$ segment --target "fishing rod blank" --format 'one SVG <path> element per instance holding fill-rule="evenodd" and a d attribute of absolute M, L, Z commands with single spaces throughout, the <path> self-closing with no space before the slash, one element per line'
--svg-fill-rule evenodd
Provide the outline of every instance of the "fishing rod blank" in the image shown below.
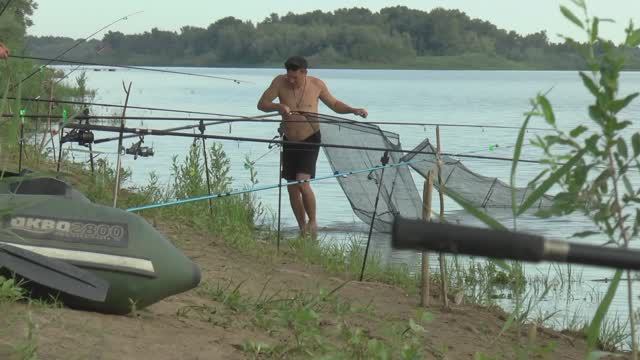
<path fill-rule="evenodd" d="M 167 131 L 171 131 L 188 130 L 200 127 L 200 123 L 196 125 L 190 125 L 165 129 L 163 130 Z M 113 137 L 109 138 L 99 139 L 95 139 L 93 143 L 98 144 L 117 140 L 120 138 L 118 137 Z M 207 126 L 221 124 L 226 122 L 222 121 L 214 121 L 212 122 L 204 123 L 204 126 Z M 137 135 L 127 135 L 122 137 L 124 138 L 122 139 L 134 138 L 139 136 Z"/>
<path fill-rule="evenodd" d="M 218 116 L 234 118 L 247 118 L 239 115 L 226 114 L 207 112 L 163 108 L 139 106 L 130 105 L 126 108 L 131 109 L 153 111 L 167 112 L 182 113 L 186 114 L 203 115 Z M 101 107 L 106 107 L 123 108 L 123 105 L 105 103 L 85 102 L 65 100 L 30 98 L 20 98 L 21 101 L 38 102 L 54 103 L 74 105 L 94 106 Z M 252 117 L 252 118 L 271 117 L 276 116 L 279 114 L 267 114 L 265 115 Z M 18 100 L 14 97 L 6 97 L 10 100 Z"/>
<path fill-rule="evenodd" d="M 12 1 L 13 0 L 6 0 L 6 1 L 3 7 L 0 11 L 0 16 L 2 16 L 8 7 L 9 5 Z"/>
<path fill-rule="evenodd" d="M 46 67 L 52 63 L 56 61 L 60 61 L 59 58 L 63 56 L 84 42 L 88 39 L 92 37 L 115 24 L 121 21 L 128 20 L 129 17 L 135 15 L 142 13 L 142 11 L 138 11 L 140 12 L 133 13 L 120 18 L 101 28 L 90 35 L 78 41 L 72 46 L 61 53 L 52 59 L 42 59 L 48 62 L 47 63 L 39 67 L 18 83 L 12 89 L 21 84 L 25 81 L 29 79 Z M 19 56 L 10 56 L 13 57 L 19 58 Z"/>
<path fill-rule="evenodd" d="M 386 168 L 393 168 L 407 166 L 413 163 L 417 163 L 427 161 L 422 159 L 420 160 L 413 160 L 405 162 L 394 163 L 385 165 L 380 165 L 370 168 L 347 171 L 337 171 L 330 175 L 318 177 L 312 179 L 291 181 L 283 184 L 280 180 L 278 184 L 253 187 L 248 189 L 236 190 L 209 195 L 198 196 L 189 198 L 178 199 L 173 201 L 147 205 L 126 209 L 126 211 L 133 212 L 164 207 L 180 205 L 188 203 L 237 195 L 251 193 L 299 184 L 308 183 L 313 183 L 324 180 L 341 177 L 346 177 L 357 174 L 364 173 L 368 173 Z"/>
<path fill-rule="evenodd" d="M 640 270 L 640 251 L 626 248 L 614 248 L 581 244 L 549 239 L 537 235 L 441 223 L 426 222 L 422 220 L 407 219 L 397 216 L 394 221 L 392 231 L 392 247 L 396 249 L 407 249 L 421 251 L 432 251 L 533 262 L 547 261 L 562 262 L 631 270 Z"/>
<path fill-rule="evenodd" d="M 204 135 L 175 132 L 160 130 L 133 128 L 123 128 L 122 132 L 147 136 L 153 135 L 160 136 L 174 136 L 192 138 L 201 138 L 232 141 L 242 141 L 260 143 L 300 145 L 308 145 L 305 142 L 242 137 L 237 137 L 218 135 Z M 435 155 L 434 152 L 417 151 L 411 150 L 393 149 L 374 147 L 358 146 L 335 144 L 319 144 L 320 147 L 327 147 L 359 150 L 386 151 L 400 153 L 412 154 Z M 102 131 L 109 132 L 121 132 L 120 127 L 95 125 L 67 124 L 64 127 L 73 129 Z M 508 161 L 510 162 L 514 160 L 510 158 L 473 155 L 458 155 L 458 157 L 470 158 L 487 160 Z M 534 163 L 539 164 L 543 162 L 534 160 L 519 159 L 518 161 L 524 163 Z M 451 156 L 455 156 L 456 154 L 443 153 L 440 155 Z"/>
<path fill-rule="evenodd" d="M 377 121 L 360 121 L 341 118 L 330 119 L 320 114 L 306 113 L 318 119 L 311 120 L 286 120 L 287 122 L 294 123 L 300 122 L 305 123 L 311 121 L 319 123 L 340 124 L 375 125 L 419 126 L 431 126 L 452 127 L 475 128 L 508 129 L 522 129 L 519 127 L 511 126 L 468 124 L 443 124 L 433 123 L 411 122 Z M 249 117 L 233 116 L 236 118 L 226 119 L 203 117 L 170 117 L 148 116 L 128 116 L 126 120 L 166 121 L 210 121 L 214 120 L 228 122 L 282 122 L 282 119 L 263 119 L 268 117 L 281 116 L 277 113 L 258 117 Z M 92 115 L 93 118 L 105 120 L 117 120 L 121 117 L 109 115 Z M 544 131 L 554 131 L 554 129 L 542 128 L 527 128 L 527 130 Z M 42 115 L 33 114 L 27 117 L 37 117 Z M 8 117 L 13 114 L 3 114 L 2 117 Z M 227 117 L 233 115 L 223 115 Z"/>
<path fill-rule="evenodd" d="M 99 66 L 123 68 L 127 69 L 147 71 L 180 75 L 184 75 L 189 76 L 231 81 L 235 82 L 236 84 L 245 83 L 250 83 L 252 82 L 225 77 L 184 72 L 179 71 L 158 69 L 135 66 L 110 64 L 86 62 L 64 59 L 58 58 L 52 59 L 40 57 L 26 56 L 15 56 L 13 55 L 9 57 L 29 60 L 48 61 L 46 66 L 54 62 L 82 65 Z"/>

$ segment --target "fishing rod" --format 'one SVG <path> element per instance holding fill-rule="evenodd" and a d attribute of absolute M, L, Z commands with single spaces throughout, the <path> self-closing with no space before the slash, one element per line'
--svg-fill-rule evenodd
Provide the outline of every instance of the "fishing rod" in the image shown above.
<path fill-rule="evenodd" d="M 563 262 L 632 270 L 640 270 L 640 251 L 626 248 L 614 248 L 581 244 L 552 239 L 547 239 L 541 236 L 523 233 L 489 229 L 442 223 L 436 223 L 404 218 L 397 216 L 394 220 L 391 240 L 392 248 L 440 252 L 535 262 L 546 261 Z"/>
<path fill-rule="evenodd" d="M 179 71 L 162 69 L 157 69 L 145 67 L 125 65 L 98 63 L 80 61 L 57 58 L 53 59 L 41 57 L 27 56 L 17 56 L 11 55 L 10 57 L 29 60 L 48 61 L 47 65 L 48 65 L 54 62 L 69 64 L 76 64 L 80 66 L 85 65 L 110 67 L 156 72 L 162 73 L 182 75 L 220 80 L 232 81 L 237 84 L 246 83 L 251 84 L 253 82 L 225 77 L 216 76 L 203 74 L 199 74 Z"/>
<path fill-rule="evenodd" d="M 12 1 L 13 0 L 7 0 L 4 5 L 2 9 L 0 11 L 0 15 L 1 17 L 3 13 L 4 15 L 5 10 L 7 9 L 9 5 Z"/>
<path fill-rule="evenodd" d="M 188 130 L 197 128 L 199 129 L 203 126 L 207 127 L 208 126 L 222 124 L 226 124 L 226 119 L 214 119 L 215 121 L 204 123 L 204 119 L 198 119 L 200 124 L 195 125 L 191 125 L 176 127 L 163 130 L 166 131 L 173 131 Z M 93 143 L 98 144 L 113 141 L 119 139 L 119 137 L 110 137 L 112 138 L 107 138 L 95 140 Z M 260 116 L 248 117 L 246 119 L 253 119 L 264 118 L 272 115 L 258 115 Z M 139 136 L 137 135 L 127 135 L 122 137 L 123 139 L 132 138 Z M 131 118 L 124 117 L 125 120 Z"/>
<path fill-rule="evenodd" d="M 490 125 L 474 124 L 453 124 L 410 122 L 376 121 L 366 122 L 341 118 L 335 118 L 341 120 L 328 120 L 324 121 L 314 120 L 320 122 L 335 123 L 341 121 L 345 123 L 380 125 L 424 126 L 456 127 L 473 128 L 516 129 L 520 131 L 521 127 L 513 126 Z M 244 118 L 249 122 L 256 122 L 256 119 L 266 119 L 261 122 L 281 122 L 281 120 L 274 119 L 270 120 L 266 120 L 268 117 L 281 116 L 277 113 L 264 115 L 263 117 L 255 116 L 250 118 L 238 115 L 184 110 L 152 107 L 136 106 L 127 106 L 131 109 L 155 111 L 181 113 L 197 115 L 204 115 L 228 117 L 238 119 L 226 119 L 202 118 L 205 121 L 215 120 L 231 122 L 242 122 Z M 51 100 L 35 98 L 21 98 L 20 101 L 45 102 L 51 102 L 63 104 L 108 107 L 122 108 L 122 105 L 105 103 L 98 103 L 60 100 Z M 150 120 L 195 121 L 199 121 L 201 118 L 195 117 L 191 118 L 175 117 L 129 117 L 126 119 Z M 538 131 L 552 131 L 555 129 L 543 128 L 534 128 L 528 127 L 527 130 Z M 316 115 L 326 117 L 326 115 L 304 112 L 300 114 Z M 306 120 L 287 120 L 291 122 L 309 122 Z M 16 100 L 16 97 L 7 97 L 7 99 Z M 103 117 L 102 118 L 107 119 L 110 117 Z M 118 116 L 113 118 L 120 119 Z"/>
<path fill-rule="evenodd" d="M 10 89 L 13 90 L 17 86 L 21 84 L 25 81 L 29 79 L 46 67 L 60 58 L 84 42 L 88 39 L 96 35 L 106 29 L 121 21 L 128 20 L 129 17 L 142 13 L 144 11 L 140 11 L 125 16 L 120 18 L 101 28 L 90 35 L 78 41 L 72 46 L 61 53 L 52 59 L 46 59 L 47 63 L 39 67 L 15 85 Z M 14 57 L 18 58 L 18 56 L 10 56 Z"/>
<path fill-rule="evenodd" d="M 245 118 L 244 116 L 229 114 L 183 110 L 151 107 L 136 106 L 128 105 L 127 109 L 146 110 L 153 111 L 170 112 L 200 115 L 208 115 L 213 116 Z M 97 103 L 62 100 L 51 100 L 35 98 L 20 98 L 21 101 L 42 102 L 62 104 L 77 105 L 89 106 L 108 107 L 123 108 L 123 105 L 101 103 Z M 262 117 L 269 117 L 278 116 L 278 114 L 267 114 Z M 10 100 L 18 100 L 16 97 L 6 97 Z M 261 116 L 257 116 L 253 118 L 258 118 Z"/>
<path fill-rule="evenodd" d="M 199 196 L 188 198 L 180 199 L 173 201 L 153 204 L 129 208 L 125 211 L 133 212 L 171 206 L 179 205 L 194 202 L 225 197 L 262 191 L 299 184 L 316 182 L 333 178 L 346 177 L 362 173 L 370 173 L 374 171 L 392 168 L 407 166 L 411 164 L 428 161 L 424 159 L 393 163 L 388 163 L 385 165 L 379 165 L 364 169 L 345 171 L 335 171 L 333 174 L 306 180 L 296 180 L 283 183 L 253 187 L 248 189 L 234 190 L 208 195 Z"/>
<path fill-rule="evenodd" d="M 151 129 L 129 128 L 123 128 L 111 126 L 73 124 L 68 124 L 62 126 L 67 128 L 88 131 L 122 132 L 144 136 L 156 135 L 157 136 L 174 136 L 192 138 L 200 138 L 233 141 L 240 141 L 260 143 L 298 145 L 302 145 L 309 146 L 309 143 L 300 141 L 278 140 L 258 138 L 240 137 L 217 135 L 206 135 L 185 133 Z M 315 146 L 358 150 L 383 151 L 411 154 L 436 155 L 436 152 L 431 152 L 374 147 L 334 144 L 314 144 Z M 471 155 L 458 155 L 458 157 L 488 160 L 507 161 L 512 162 L 514 159 L 508 158 L 487 156 Z M 541 164 L 544 162 L 535 160 L 520 159 L 519 162 Z M 440 154 L 444 156 L 454 156 L 457 154 L 444 153 Z"/>
<path fill-rule="evenodd" d="M 288 120 L 284 120 L 290 123 L 307 123 L 310 121 L 318 123 L 327 123 L 332 124 L 341 123 L 345 124 L 384 125 L 417 126 L 430 126 L 453 127 L 476 128 L 513 129 L 522 129 L 519 127 L 511 126 L 468 124 L 448 124 L 409 122 L 377 121 L 362 121 L 340 118 L 330 119 L 323 115 L 315 113 L 296 113 L 302 115 L 307 115 L 320 118 L 311 120 L 298 120 L 294 119 Z M 223 119 L 200 117 L 170 117 L 148 116 L 127 116 L 126 120 L 157 121 L 201 121 L 199 120 L 209 121 L 216 120 L 230 123 L 255 122 L 264 122 L 279 123 L 283 121 L 279 119 L 261 119 L 258 121 L 257 117 L 253 118 L 245 118 Z M 122 118 L 117 116 L 107 115 L 92 115 L 91 117 L 95 119 L 110 120 L 118 120 Z M 536 128 L 527 128 L 527 130 L 542 131 L 554 131 L 554 129 Z M 11 114 L 2 114 L 3 117 L 13 116 Z M 33 114 L 27 117 L 35 117 L 42 116 Z M 279 114 L 273 114 L 265 117 L 279 116 Z M 60 117 L 53 116 L 51 118 L 58 118 Z"/>
<path fill-rule="evenodd" d="M 166 129 L 163 131 L 173 131 L 188 130 L 200 127 L 200 123 L 196 125 L 192 125 L 177 127 Z M 112 138 L 97 139 L 93 141 L 94 144 L 98 144 L 118 140 L 120 137 L 110 137 Z M 214 121 L 210 122 L 204 123 L 204 126 L 216 125 L 226 123 L 223 121 Z M 138 137 L 138 135 L 125 135 L 121 138 L 126 139 Z"/>

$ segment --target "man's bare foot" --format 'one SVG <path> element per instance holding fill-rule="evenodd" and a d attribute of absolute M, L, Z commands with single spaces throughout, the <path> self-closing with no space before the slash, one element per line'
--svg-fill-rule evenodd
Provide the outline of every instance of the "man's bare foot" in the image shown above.
<path fill-rule="evenodd" d="M 311 236 L 313 240 L 316 240 L 317 239 L 318 227 L 317 222 L 313 221 L 313 222 L 310 221 L 307 225 L 307 231 Z"/>
<path fill-rule="evenodd" d="M 299 225 L 299 236 L 303 238 L 308 234 L 307 228 L 308 224 L 302 224 L 304 225 Z"/>

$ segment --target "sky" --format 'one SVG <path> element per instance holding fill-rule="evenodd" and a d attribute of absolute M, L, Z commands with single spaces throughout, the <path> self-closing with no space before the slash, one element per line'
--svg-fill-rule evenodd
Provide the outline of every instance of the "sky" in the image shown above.
<path fill-rule="evenodd" d="M 477 18 L 488 21 L 501 28 L 528 35 L 545 29 L 551 41 L 559 41 L 558 34 L 574 37 L 578 40 L 585 41 L 585 36 L 562 16 L 559 10 L 560 4 L 576 10 L 570 0 L 369 0 L 298 0 L 294 1 L 248 0 L 190 0 L 168 1 L 114 0 L 35 0 L 40 5 L 33 16 L 34 26 L 27 31 L 32 35 L 52 35 L 76 38 L 84 38 L 106 25 L 129 14 L 144 11 L 110 27 L 106 31 L 119 31 L 126 34 L 141 33 L 156 27 L 162 30 L 178 31 L 184 25 L 205 27 L 219 19 L 230 16 L 259 23 L 271 13 L 283 15 L 289 12 L 302 13 L 319 9 L 326 12 L 341 8 L 365 7 L 375 12 L 382 8 L 399 5 L 426 11 L 439 7 L 463 11 L 472 18 Z M 624 30 L 631 19 L 640 26 L 640 0 L 587 0 L 590 15 L 612 19 L 617 23 L 602 24 L 601 31 L 603 36 L 616 42 L 624 41 Z M 104 31 L 94 37 L 101 39 Z"/>

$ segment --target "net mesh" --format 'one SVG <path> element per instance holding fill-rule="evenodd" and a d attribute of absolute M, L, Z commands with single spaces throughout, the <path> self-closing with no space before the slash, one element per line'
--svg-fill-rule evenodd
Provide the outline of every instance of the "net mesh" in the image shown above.
<path fill-rule="evenodd" d="M 427 138 L 409 154 L 402 156 L 402 152 L 389 152 L 389 164 L 407 162 L 409 166 L 401 166 L 375 170 L 368 173 L 358 173 L 336 178 L 345 193 L 356 216 L 369 225 L 375 211 L 376 213 L 373 228 L 380 232 L 390 232 L 394 217 L 398 215 L 409 218 L 421 218 L 422 210 L 422 201 L 411 174 L 410 167 L 426 179 L 431 169 L 437 169 L 436 151 Z M 484 176 L 471 171 L 458 160 L 450 156 L 443 156 L 442 178 L 446 192 L 454 192 L 476 207 L 483 208 L 510 208 L 512 203 L 510 186 L 497 178 Z M 381 130 L 378 126 L 326 115 L 312 114 L 318 118 L 323 144 L 342 145 L 393 150 L 402 150 L 398 134 Z M 350 149 L 331 147 L 323 147 L 325 153 L 333 173 L 342 173 L 381 166 L 385 150 L 357 149 Z M 519 206 L 531 192 L 531 188 L 515 188 L 516 202 Z M 552 203 L 552 196 L 544 195 L 531 208 L 549 207 Z M 382 183 L 376 212 L 375 204 L 380 181 Z M 439 191 L 437 180 L 433 186 Z"/>
<path fill-rule="evenodd" d="M 382 184 L 373 228 L 381 232 L 390 232 L 394 217 L 398 214 L 410 218 L 420 218 L 422 211 L 422 202 L 408 167 L 402 166 L 388 168 L 375 170 L 369 173 L 360 173 L 336 178 L 345 193 L 355 214 L 365 223 L 370 224 L 375 208 L 375 202 L 378 191 L 378 184 Z M 383 131 L 375 125 L 359 123 L 324 115 L 317 115 L 320 120 L 320 129 L 323 143 L 330 144 L 382 148 L 392 150 L 401 150 L 398 134 Z M 380 150 L 366 150 L 323 147 L 333 173 L 339 173 L 380 166 L 384 151 Z M 389 152 L 389 164 L 399 163 L 402 153 L 396 152 Z"/>
<path fill-rule="evenodd" d="M 446 192 L 451 191 L 461 196 L 475 207 L 484 208 L 510 208 L 512 203 L 512 187 L 497 178 L 484 176 L 471 171 L 458 160 L 448 156 L 442 156 L 442 178 Z M 437 169 L 436 148 L 426 139 L 412 151 L 425 153 L 410 153 L 401 158 L 401 161 L 410 162 L 409 166 L 421 175 L 426 178 L 430 169 Z M 529 187 L 515 188 L 516 204 L 520 205 L 533 190 Z M 552 197 L 544 194 L 531 208 L 549 207 L 552 203 Z M 439 190 L 439 185 L 436 180 L 434 187 Z"/>

